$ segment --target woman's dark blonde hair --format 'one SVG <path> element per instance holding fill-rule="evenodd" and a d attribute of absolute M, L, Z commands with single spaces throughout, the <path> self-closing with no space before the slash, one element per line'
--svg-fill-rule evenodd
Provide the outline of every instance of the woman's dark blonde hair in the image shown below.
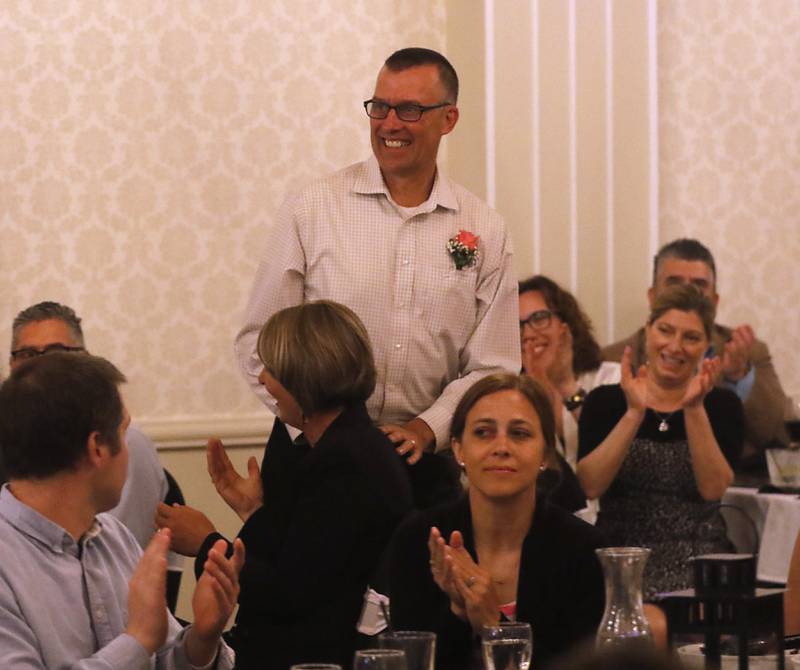
<path fill-rule="evenodd" d="M 712 334 L 715 317 L 715 307 L 711 300 L 696 287 L 690 284 L 682 284 L 671 286 L 660 292 L 654 300 L 647 323 L 651 325 L 667 312 L 673 309 L 685 312 L 692 312 L 698 315 L 702 323 L 706 338 L 710 341 Z"/>
<path fill-rule="evenodd" d="M 538 415 L 545 445 L 544 460 L 551 465 L 556 464 L 555 447 L 555 420 L 550 399 L 539 383 L 527 375 L 517 375 L 506 373 L 497 373 L 482 378 L 469 388 L 462 397 L 454 412 L 451 423 L 450 438 L 460 443 L 465 429 L 467 416 L 476 403 L 484 397 L 503 391 L 514 390 L 522 394 L 529 402 Z"/>
<path fill-rule="evenodd" d="M 257 346 L 259 356 L 266 369 L 294 398 L 307 417 L 318 412 L 363 402 L 372 394 L 376 383 L 376 371 L 370 340 L 364 325 L 355 313 L 343 305 L 331 301 L 321 300 L 283 309 L 272 316 L 260 331 Z"/>

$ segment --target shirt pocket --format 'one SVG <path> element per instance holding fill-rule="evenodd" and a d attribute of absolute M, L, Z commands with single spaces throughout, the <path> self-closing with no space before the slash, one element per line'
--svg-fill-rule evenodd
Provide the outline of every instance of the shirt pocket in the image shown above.
<path fill-rule="evenodd" d="M 428 333 L 435 338 L 444 338 L 446 342 L 460 350 L 466 343 L 474 329 L 477 309 L 476 299 L 478 276 L 477 267 L 458 269 L 451 265 L 445 268 L 427 266 L 420 273 L 416 299 L 419 315 Z"/>

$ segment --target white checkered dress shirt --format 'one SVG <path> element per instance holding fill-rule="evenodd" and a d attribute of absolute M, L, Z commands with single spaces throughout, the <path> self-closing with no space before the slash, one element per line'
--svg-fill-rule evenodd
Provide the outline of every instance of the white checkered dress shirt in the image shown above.
<path fill-rule="evenodd" d="M 450 419 L 463 392 L 480 377 L 496 371 L 520 371 L 517 285 L 512 270 L 512 247 L 501 217 L 471 193 L 438 173 L 429 199 L 416 208 L 401 208 L 392 201 L 374 157 L 315 182 L 285 200 L 272 227 L 245 314 L 245 324 L 236 339 L 235 350 L 242 369 L 251 386 L 274 411 L 274 403 L 257 380 L 262 367 L 255 349 L 259 330 L 273 313 L 286 307 L 321 298 L 341 302 L 355 311 L 365 324 L 373 346 L 378 374 L 377 387 L 367 404 L 371 417 L 379 423 L 404 423 L 418 416 L 433 429 L 439 449 L 447 445 Z M 474 266 L 457 271 L 446 244 L 461 228 L 480 236 L 478 261 Z"/>

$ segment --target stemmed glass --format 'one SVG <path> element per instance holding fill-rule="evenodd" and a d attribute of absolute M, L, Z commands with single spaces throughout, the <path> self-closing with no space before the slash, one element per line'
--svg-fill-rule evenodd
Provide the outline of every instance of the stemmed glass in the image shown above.
<path fill-rule="evenodd" d="M 524 622 L 501 622 L 496 625 L 483 627 L 481 634 L 484 666 L 488 670 L 528 670 L 532 653 L 532 633 L 530 625 Z"/>
<path fill-rule="evenodd" d="M 400 649 L 404 651 L 406 656 L 407 670 L 434 670 L 435 648 L 436 635 L 432 632 L 422 631 L 388 631 L 378 635 L 378 643 L 381 648 L 394 649 Z"/>
<path fill-rule="evenodd" d="M 353 670 L 407 670 L 405 652 L 398 649 L 367 649 L 355 651 Z"/>

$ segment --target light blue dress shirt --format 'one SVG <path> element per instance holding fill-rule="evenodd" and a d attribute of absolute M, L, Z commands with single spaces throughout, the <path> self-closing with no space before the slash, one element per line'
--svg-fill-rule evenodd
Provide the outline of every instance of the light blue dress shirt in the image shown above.
<path fill-rule="evenodd" d="M 137 640 L 124 632 L 127 624 L 128 583 L 142 552 L 135 538 L 123 524 L 109 514 L 98 515 L 92 528 L 78 543 L 62 528 L 15 498 L 6 484 L 0 492 L 0 544 L 3 558 L 0 562 L 0 667 L 18 670 L 51 669 L 100 670 L 191 669 L 184 650 L 186 630 L 170 615 L 167 642 L 155 655 L 150 656 Z M 214 666 L 219 670 L 233 668 L 234 653 L 222 643 Z"/>

